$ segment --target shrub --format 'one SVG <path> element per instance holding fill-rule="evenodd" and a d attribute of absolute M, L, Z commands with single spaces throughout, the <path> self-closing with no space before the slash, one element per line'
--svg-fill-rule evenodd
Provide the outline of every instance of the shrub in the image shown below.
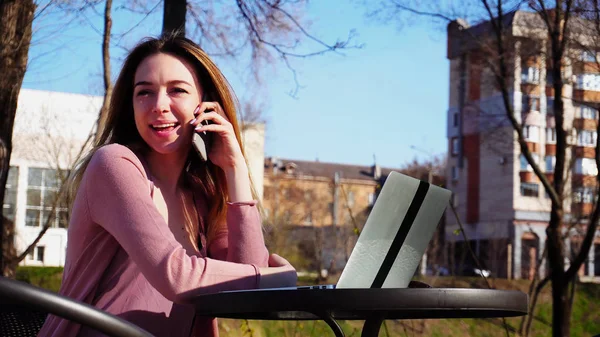
<path fill-rule="evenodd" d="M 27 283 L 53 291 L 57 293 L 61 285 L 62 277 L 63 267 L 37 267 L 26 266 L 22 267 L 17 267 L 16 279 Z"/>

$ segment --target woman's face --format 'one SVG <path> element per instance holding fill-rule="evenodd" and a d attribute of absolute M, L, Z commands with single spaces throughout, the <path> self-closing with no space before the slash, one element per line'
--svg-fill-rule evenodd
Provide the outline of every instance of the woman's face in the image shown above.
<path fill-rule="evenodd" d="M 189 150 L 194 129 L 189 123 L 194 117 L 194 111 L 201 101 L 202 89 L 199 84 L 197 77 L 191 65 L 184 60 L 172 55 L 159 53 L 147 57 L 141 62 L 136 71 L 134 78 L 133 105 L 135 123 L 142 138 L 152 150 L 162 154 L 167 154 L 179 152 L 185 153 Z"/>

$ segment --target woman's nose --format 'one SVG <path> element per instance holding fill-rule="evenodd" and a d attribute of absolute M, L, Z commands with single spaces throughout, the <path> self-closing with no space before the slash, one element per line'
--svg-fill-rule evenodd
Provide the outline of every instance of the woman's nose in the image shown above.
<path fill-rule="evenodd" d="M 170 108 L 170 105 L 168 95 L 164 92 L 158 92 L 155 98 L 154 104 L 153 111 L 157 113 L 168 112 Z"/>

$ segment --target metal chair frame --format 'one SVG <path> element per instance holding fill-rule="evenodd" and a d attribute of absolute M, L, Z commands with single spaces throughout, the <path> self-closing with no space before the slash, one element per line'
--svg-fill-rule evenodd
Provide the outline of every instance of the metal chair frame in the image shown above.
<path fill-rule="evenodd" d="M 88 326 L 109 336 L 120 337 L 154 337 L 150 333 L 127 321 L 98 309 L 92 306 L 26 283 L 6 278 L 0 276 L 0 323 L 7 324 L 7 319 L 14 319 L 13 323 L 23 324 L 20 336 L 31 333 L 35 336 L 41 326 L 45 317 L 44 313 L 48 313 Z M 9 327 L 0 324 L 0 335 L 7 336 Z"/>

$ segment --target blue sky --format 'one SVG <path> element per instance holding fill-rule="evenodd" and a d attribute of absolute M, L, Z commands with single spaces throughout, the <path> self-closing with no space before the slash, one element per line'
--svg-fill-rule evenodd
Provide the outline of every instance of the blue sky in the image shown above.
<path fill-rule="evenodd" d="M 343 55 L 331 54 L 292 61 L 302 87 L 295 98 L 288 94 L 294 87 L 292 73 L 281 64 L 265 72 L 264 80 L 265 84 L 257 101 L 264 103 L 263 115 L 267 122 L 265 155 L 284 158 L 365 165 L 371 165 L 375 154 L 378 164 L 387 167 L 399 167 L 416 157 L 422 159 L 446 152 L 446 112 L 448 108 L 448 88 L 449 66 L 446 57 L 446 34 L 438 27 L 425 22 L 404 26 L 400 31 L 395 24 L 383 24 L 365 16 L 366 9 L 350 1 L 311 1 L 306 13 L 311 33 L 329 42 L 345 37 L 352 28 L 358 33 L 355 41 L 364 45 L 362 49 L 346 50 Z M 101 73 L 100 34 L 93 29 L 102 29 L 101 18 L 90 13 L 85 16 L 65 16 L 62 12 L 45 16 L 37 24 L 37 30 L 30 53 L 31 63 L 24 81 L 24 88 L 92 94 L 99 94 L 102 86 Z M 238 95 L 245 98 L 255 95 L 252 84 L 242 80 L 247 69 L 228 61 L 216 59 Z M 159 34 L 161 25 L 161 4 L 155 14 L 146 19 L 126 37 L 122 44 L 131 45 L 144 36 Z M 114 33 L 127 31 L 134 21 L 128 13 L 115 10 Z M 115 57 L 112 64 L 114 74 L 118 72 L 123 50 L 115 47 L 111 50 Z"/>

